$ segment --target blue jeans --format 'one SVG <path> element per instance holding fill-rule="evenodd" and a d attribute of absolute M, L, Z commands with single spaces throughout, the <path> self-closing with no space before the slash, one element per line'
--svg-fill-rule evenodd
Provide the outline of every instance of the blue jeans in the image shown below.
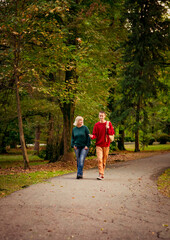
<path fill-rule="evenodd" d="M 77 176 L 83 176 L 83 172 L 84 162 L 87 155 L 89 151 L 89 149 L 85 150 L 87 149 L 81 148 L 77 148 L 75 151 L 76 156 L 77 160 Z"/>

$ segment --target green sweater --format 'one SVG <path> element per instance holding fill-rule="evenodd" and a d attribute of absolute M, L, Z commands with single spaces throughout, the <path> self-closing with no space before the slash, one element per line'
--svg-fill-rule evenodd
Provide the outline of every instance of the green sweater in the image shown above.
<path fill-rule="evenodd" d="M 89 147 L 90 145 L 90 138 L 88 134 L 90 133 L 88 128 L 87 127 L 83 125 L 84 126 L 78 127 L 74 127 L 72 133 L 71 143 L 71 147 L 75 147 L 74 146 L 78 147 L 82 147 L 82 148 L 86 146 Z"/>

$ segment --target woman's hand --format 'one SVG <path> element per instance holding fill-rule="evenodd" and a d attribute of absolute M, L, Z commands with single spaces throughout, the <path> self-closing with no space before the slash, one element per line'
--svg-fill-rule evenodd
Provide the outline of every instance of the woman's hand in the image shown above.
<path fill-rule="evenodd" d="M 77 150 L 77 148 L 78 147 L 74 146 L 74 149 Z"/>
<path fill-rule="evenodd" d="M 88 148 L 86 145 L 84 149 L 87 150 Z"/>
<path fill-rule="evenodd" d="M 91 134 L 88 135 L 90 136 L 88 137 L 93 138 L 93 135 Z"/>

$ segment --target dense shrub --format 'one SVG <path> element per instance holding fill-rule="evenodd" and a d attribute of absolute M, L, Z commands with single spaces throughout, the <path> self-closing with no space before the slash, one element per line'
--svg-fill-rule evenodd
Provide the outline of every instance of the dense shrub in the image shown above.
<path fill-rule="evenodd" d="M 148 144 L 151 145 L 153 145 L 153 142 L 155 142 L 155 138 L 154 137 L 150 137 L 149 140 Z"/>
<path fill-rule="evenodd" d="M 91 141 L 91 146 L 90 144 L 88 156 L 95 156 L 96 154 L 96 148 L 95 141 Z"/>
<path fill-rule="evenodd" d="M 127 142 L 134 142 L 136 140 L 134 138 L 130 137 L 124 137 L 124 141 Z"/>
<path fill-rule="evenodd" d="M 112 151 L 116 151 L 117 150 L 116 141 L 112 141 L 114 142 L 111 142 L 110 147 L 110 153 Z"/>
<path fill-rule="evenodd" d="M 44 148 L 42 151 L 41 149 L 38 156 L 43 159 L 45 159 L 46 155 L 46 150 Z"/>
<path fill-rule="evenodd" d="M 158 142 L 161 144 L 166 144 L 169 140 L 170 142 L 170 136 L 167 134 L 161 134 L 158 139 Z"/>

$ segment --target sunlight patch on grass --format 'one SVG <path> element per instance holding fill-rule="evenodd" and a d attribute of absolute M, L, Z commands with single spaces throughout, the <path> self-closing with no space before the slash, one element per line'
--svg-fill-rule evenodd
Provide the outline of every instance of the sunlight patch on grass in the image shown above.
<path fill-rule="evenodd" d="M 157 182 L 158 188 L 159 191 L 164 195 L 168 197 L 170 197 L 170 168 L 168 169 L 159 177 Z"/>
<path fill-rule="evenodd" d="M 170 151 L 170 143 L 166 143 L 168 144 L 161 144 L 149 145 L 144 148 L 144 151 L 162 151 L 160 150 L 165 151 Z M 128 151 L 134 151 L 135 147 L 135 144 L 133 143 L 131 144 L 125 144 L 125 149 Z M 140 146 L 140 150 L 142 150 L 142 146 Z"/>
<path fill-rule="evenodd" d="M 0 177 L 0 197 L 3 197 L 8 195 L 23 188 L 28 187 L 28 186 L 42 182 L 47 179 L 72 172 L 73 171 L 64 170 L 66 171 L 40 171 L 29 173 L 22 173 L 16 174 L 2 175 Z"/>
<path fill-rule="evenodd" d="M 20 153 L 20 155 L 13 155 L 3 154 L 5 155 L 0 155 L 0 167 L 3 169 L 11 167 L 23 167 L 24 165 L 23 161 L 23 157 Z M 29 161 L 30 166 L 35 165 L 40 165 L 45 164 L 49 161 L 45 161 L 37 156 L 38 155 L 28 155 Z"/>

